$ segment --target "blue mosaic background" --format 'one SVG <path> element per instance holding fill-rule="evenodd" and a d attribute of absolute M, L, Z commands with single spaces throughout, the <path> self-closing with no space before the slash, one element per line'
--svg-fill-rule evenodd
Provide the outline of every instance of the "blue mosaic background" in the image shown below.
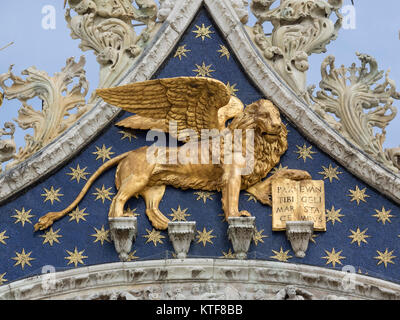
<path fill-rule="evenodd" d="M 304 259 L 295 258 L 284 232 L 271 232 L 271 208 L 256 202 L 243 191 L 240 198 L 240 208 L 250 211 L 256 218 L 257 230 L 262 237 L 251 244 L 249 258 L 307 264 L 340 270 L 347 265 L 354 266 L 356 272 L 398 282 L 400 272 L 398 253 L 400 222 L 398 218 L 399 207 L 355 177 L 299 134 L 294 126 L 283 118 L 289 130 L 289 149 L 282 158 L 281 165 L 290 168 L 307 170 L 315 180 L 324 179 L 323 166 L 337 168 L 339 179 L 325 179 L 326 199 L 326 208 L 340 210 L 338 219 L 328 219 L 326 232 L 316 234 Z M 108 230 L 107 214 L 111 201 L 106 199 L 103 203 L 92 194 L 103 187 L 116 194 L 114 182 L 115 167 L 105 173 L 95 182 L 79 205 L 79 209 L 88 214 L 77 223 L 68 215 L 54 224 L 52 230 L 61 236 L 52 245 L 43 238 L 44 232 L 34 233 L 33 226 L 45 212 L 62 210 L 72 202 L 85 184 L 85 180 L 71 180 L 71 168 L 86 168 L 85 172 L 93 173 L 104 162 L 93 153 L 104 145 L 114 156 L 150 143 L 145 141 L 146 132 L 134 132 L 135 138 L 124 137 L 121 128 L 111 125 L 76 157 L 55 173 L 10 202 L 0 206 L 0 285 L 40 273 L 44 265 L 52 265 L 59 271 L 71 268 L 119 261 L 109 236 L 103 243 L 96 241 L 96 230 Z M 220 53 L 221 45 L 229 47 L 204 9 L 196 17 L 173 52 L 154 77 L 159 78 L 182 76 L 196 76 L 197 65 L 209 67 L 211 76 L 233 86 L 236 94 L 246 105 L 263 97 L 250 82 L 235 56 L 231 52 L 229 57 Z M 188 221 L 196 221 L 199 233 L 205 229 L 213 237 L 203 245 L 197 237 L 191 246 L 189 257 L 223 257 L 232 250 L 227 234 L 227 223 L 222 221 L 221 194 L 213 193 L 204 201 L 192 190 L 183 191 L 168 187 L 159 209 L 168 217 L 179 207 L 186 212 Z M 138 214 L 138 236 L 132 250 L 133 260 L 161 259 L 172 256 L 173 250 L 166 232 L 161 232 L 161 240 L 156 245 L 145 237 L 153 230 L 144 212 L 145 208 L 143 198 L 133 198 L 126 204 Z M 357 187 L 369 196 L 358 204 L 348 194 Z M 50 191 L 52 187 L 60 193 L 59 201 L 45 201 L 45 188 Z M 358 230 L 369 237 L 359 244 L 348 237 Z M 33 215 L 23 224 L 14 216 L 23 209 Z M 204 25 L 211 33 L 204 40 L 194 32 Z M 297 151 L 304 146 L 315 153 L 304 160 Z M 375 215 L 384 208 L 389 214 L 389 220 L 379 221 Z M 83 256 L 80 262 L 69 264 L 71 255 L 75 250 Z M 178 47 L 185 45 L 187 52 L 179 57 L 174 54 Z M 32 258 L 22 269 L 21 252 Z M 333 262 L 326 257 L 339 252 L 341 256 Z M 387 260 L 374 258 L 382 255 L 389 252 Z M 116 121 L 130 115 L 124 112 Z M 283 252 L 283 258 L 279 258 L 276 252 Z"/>

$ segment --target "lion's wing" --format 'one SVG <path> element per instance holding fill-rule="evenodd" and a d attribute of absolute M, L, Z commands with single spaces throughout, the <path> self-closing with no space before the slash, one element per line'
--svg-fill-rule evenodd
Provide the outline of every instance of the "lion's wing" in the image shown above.
<path fill-rule="evenodd" d="M 136 114 L 116 124 L 135 129 L 148 129 L 159 128 L 168 129 L 169 122 L 176 121 L 178 133 L 189 128 L 199 133 L 203 129 L 211 129 L 218 128 L 218 110 L 229 103 L 230 99 L 230 94 L 225 84 L 218 80 L 209 78 L 181 77 L 175 78 L 157 79 L 106 89 L 98 89 L 97 93 L 106 102 Z"/>

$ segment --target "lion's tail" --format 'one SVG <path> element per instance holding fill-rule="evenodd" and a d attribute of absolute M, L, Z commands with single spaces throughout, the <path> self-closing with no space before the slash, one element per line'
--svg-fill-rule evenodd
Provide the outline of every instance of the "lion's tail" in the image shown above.
<path fill-rule="evenodd" d="M 75 208 L 83 198 L 84 197 L 91 186 L 95 181 L 104 171 L 117 164 L 123 159 L 126 158 L 131 151 L 128 152 L 124 153 L 108 161 L 101 166 L 89 179 L 77 197 L 68 207 L 61 211 L 52 213 L 53 217 L 55 216 L 57 218 L 53 219 L 52 219 L 54 223 L 54 221 L 59 219 L 66 215 L 69 212 Z M 35 225 L 35 230 L 36 232 L 39 227 Z"/>

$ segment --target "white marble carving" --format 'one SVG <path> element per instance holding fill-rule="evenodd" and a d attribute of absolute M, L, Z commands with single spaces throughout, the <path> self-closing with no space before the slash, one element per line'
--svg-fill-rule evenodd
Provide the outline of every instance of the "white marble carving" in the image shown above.
<path fill-rule="evenodd" d="M 10 136 L 10 138 L 8 139 L 1 139 L 0 142 L 0 172 L 2 172 L 2 169 L 1 164 L 10 160 L 14 159 L 16 152 L 16 145 L 14 140 L 15 126 L 12 122 L 6 122 L 3 129 L 0 129 L 0 137 L 6 136 Z"/>
<path fill-rule="evenodd" d="M 168 224 L 168 233 L 170 241 L 171 241 L 178 259 L 185 259 L 189 251 L 190 245 L 193 240 L 194 241 L 196 228 L 195 229 L 196 223 L 191 221 L 170 221 Z"/>
<path fill-rule="evenodd" d="M 131 251 L 132 245 L 136 238 L 138 230 L 137 229 L 137 217 L 115 217 L 113 218 L 109 218 L 110 231 L 111 235 L 111 239 L 113 240 L 115 248 L 120 257 L 121 261 L 127 261 Z"/>
<path fill-rule="evenodd" d="M 314 222 L 312 221 L 286 221 L 286 235 L 291 244 L 292 248 L 295 253 L 296 257 L 303 258 L 305 257 L 309 242 L 312 237 L 313 232 Z"/>
<path fill-rule="evenodd" d="M 247 259 L 247 253 L 249 249 L 251 241 L 252 241 L 255 229 L 255 217 L 228 217 L 228 225 L 229 223 L 228 232 L 228 237 L 232 244 L 236 259 Z"/>

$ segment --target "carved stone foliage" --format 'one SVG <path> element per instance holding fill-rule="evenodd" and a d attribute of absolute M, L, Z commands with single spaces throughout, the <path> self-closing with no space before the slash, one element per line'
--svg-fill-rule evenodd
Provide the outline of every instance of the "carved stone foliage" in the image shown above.
<path fill-rule="evenodd" d="M 120 79 L 123 72 L 127 70 L 133 59 L 138 56 L 149 41 L 155 29 L 158 10 L 156 3 L 152 0 L 134 0 L 138 8 L 134 7 L 131 0 L 115 0 L 111 1 L 97 0 L 68 0 L 69 6 L 66 11 L 65 17 L 73 39 L 81 39 L 80 48 L 84 51 L 93 50 L 101 67 L 99 83 L 99 87 L 105 87 L 112 86 L 116 80 Z M 132 20 L 137 21 L 146 26 L 143 30 L 140 35 L 136 34 Z M 78 15 L 71 15 L 71 10 L 75 11 Z"/>
<path fill-rule="evenodd" d="M 393 105 L 394 99 L 400 99 L 400 93 L 396 92 L 395 82 L 388 78 L 390 73 L 386 72 L 384 83 L 377 84 L 383 78 L 384 72 L 378 70 L 378 65 L 375 59 L 369 55 L 357 53 L 362 65 L 358 68 L 354 62 L 348 69 L 343 66 L 336 68 L 334 63 L 336 59 L 332 56 L 328 56 L 321 65 L 321 75 L 320 90 L 313 97 L 313 87 L 309 88 L 310 99 L 314 102 L 313 108 L 329 125 L 339 132 L 348 140 L 370 156 L 390 169 L 397 172 L 400 167 L 398 148 L 384 151 L 383 146 L 386 133 L 385 128 L 395 117 L 398 109 Z"/>
<path fill-rule="evenodd" d="M 274 9 L 269 9 L 277 0 L 253 0 L 251 4 L 251 10 L 257 19 L 257 21 L 253 29 L 253 40 L 262 52 L 264 56 L 275 70 L 287 83 L 296 93 L 306 98 L 306 73 L 309 68 L 308 57 L 313 53 L 317 53 L 326 52 L 326 45 L 337 38 L 342 22 L 342 17 L 339 12 L 342 5 L 342 0 L 335 1 L 333 0 L 291 0 L 281 1 L 279 6 Z M 265 36 L 262 24 L 267 21 L 271 22 L 273 26 L 273 30 L 271 36 Z M 335 24 L 330 18 L 333 12 L 337 17 Z"/>
<path fill-rule="evenodd" d="M 13 136 L 16 126 L 12 123 L 5 123 L 5 129 L 0 131 L 1 136 L 10 135 L 10 140 L 0 140 L 0 163 L 13 159 L 13 161 L 6 166 L 9 168 L 23 161 L 48 144 L 73 124 L 87 111 L 91 108 L 91 105 L 87 105 L 85 101 L 89 85 L 85 77 L 85 72 L 83 68 L 85 64 L 85 60 L 83 55 L 78 62 L 74 62 L 74 58 L 69 58 L 61 72 L 57 73 L 52 77 L 45 72 L 38 70 L 34 67 L 31 67 L 21 73 L 27 77 L 23 79 L 12 74 L 12 65 L 8 72 L 0 75 L 0 86 L 4 92 L 4 97 L 10 100 L 17 99 L 22 102 L 22 106 L 18 111 L 18 118 L 15 120 L 19 127 L 25 130 L 32 128 L 34 132 L 33 137 L 28 133 L 25 137 L 26 145 L 20 148 L 17 154 Z M 27 103 L 29 100 L 36 97 L 43 101 L 41 110 L 37 110 Z M 9 79 L 13 82 L 11 86 L 5 85 Z"/>

